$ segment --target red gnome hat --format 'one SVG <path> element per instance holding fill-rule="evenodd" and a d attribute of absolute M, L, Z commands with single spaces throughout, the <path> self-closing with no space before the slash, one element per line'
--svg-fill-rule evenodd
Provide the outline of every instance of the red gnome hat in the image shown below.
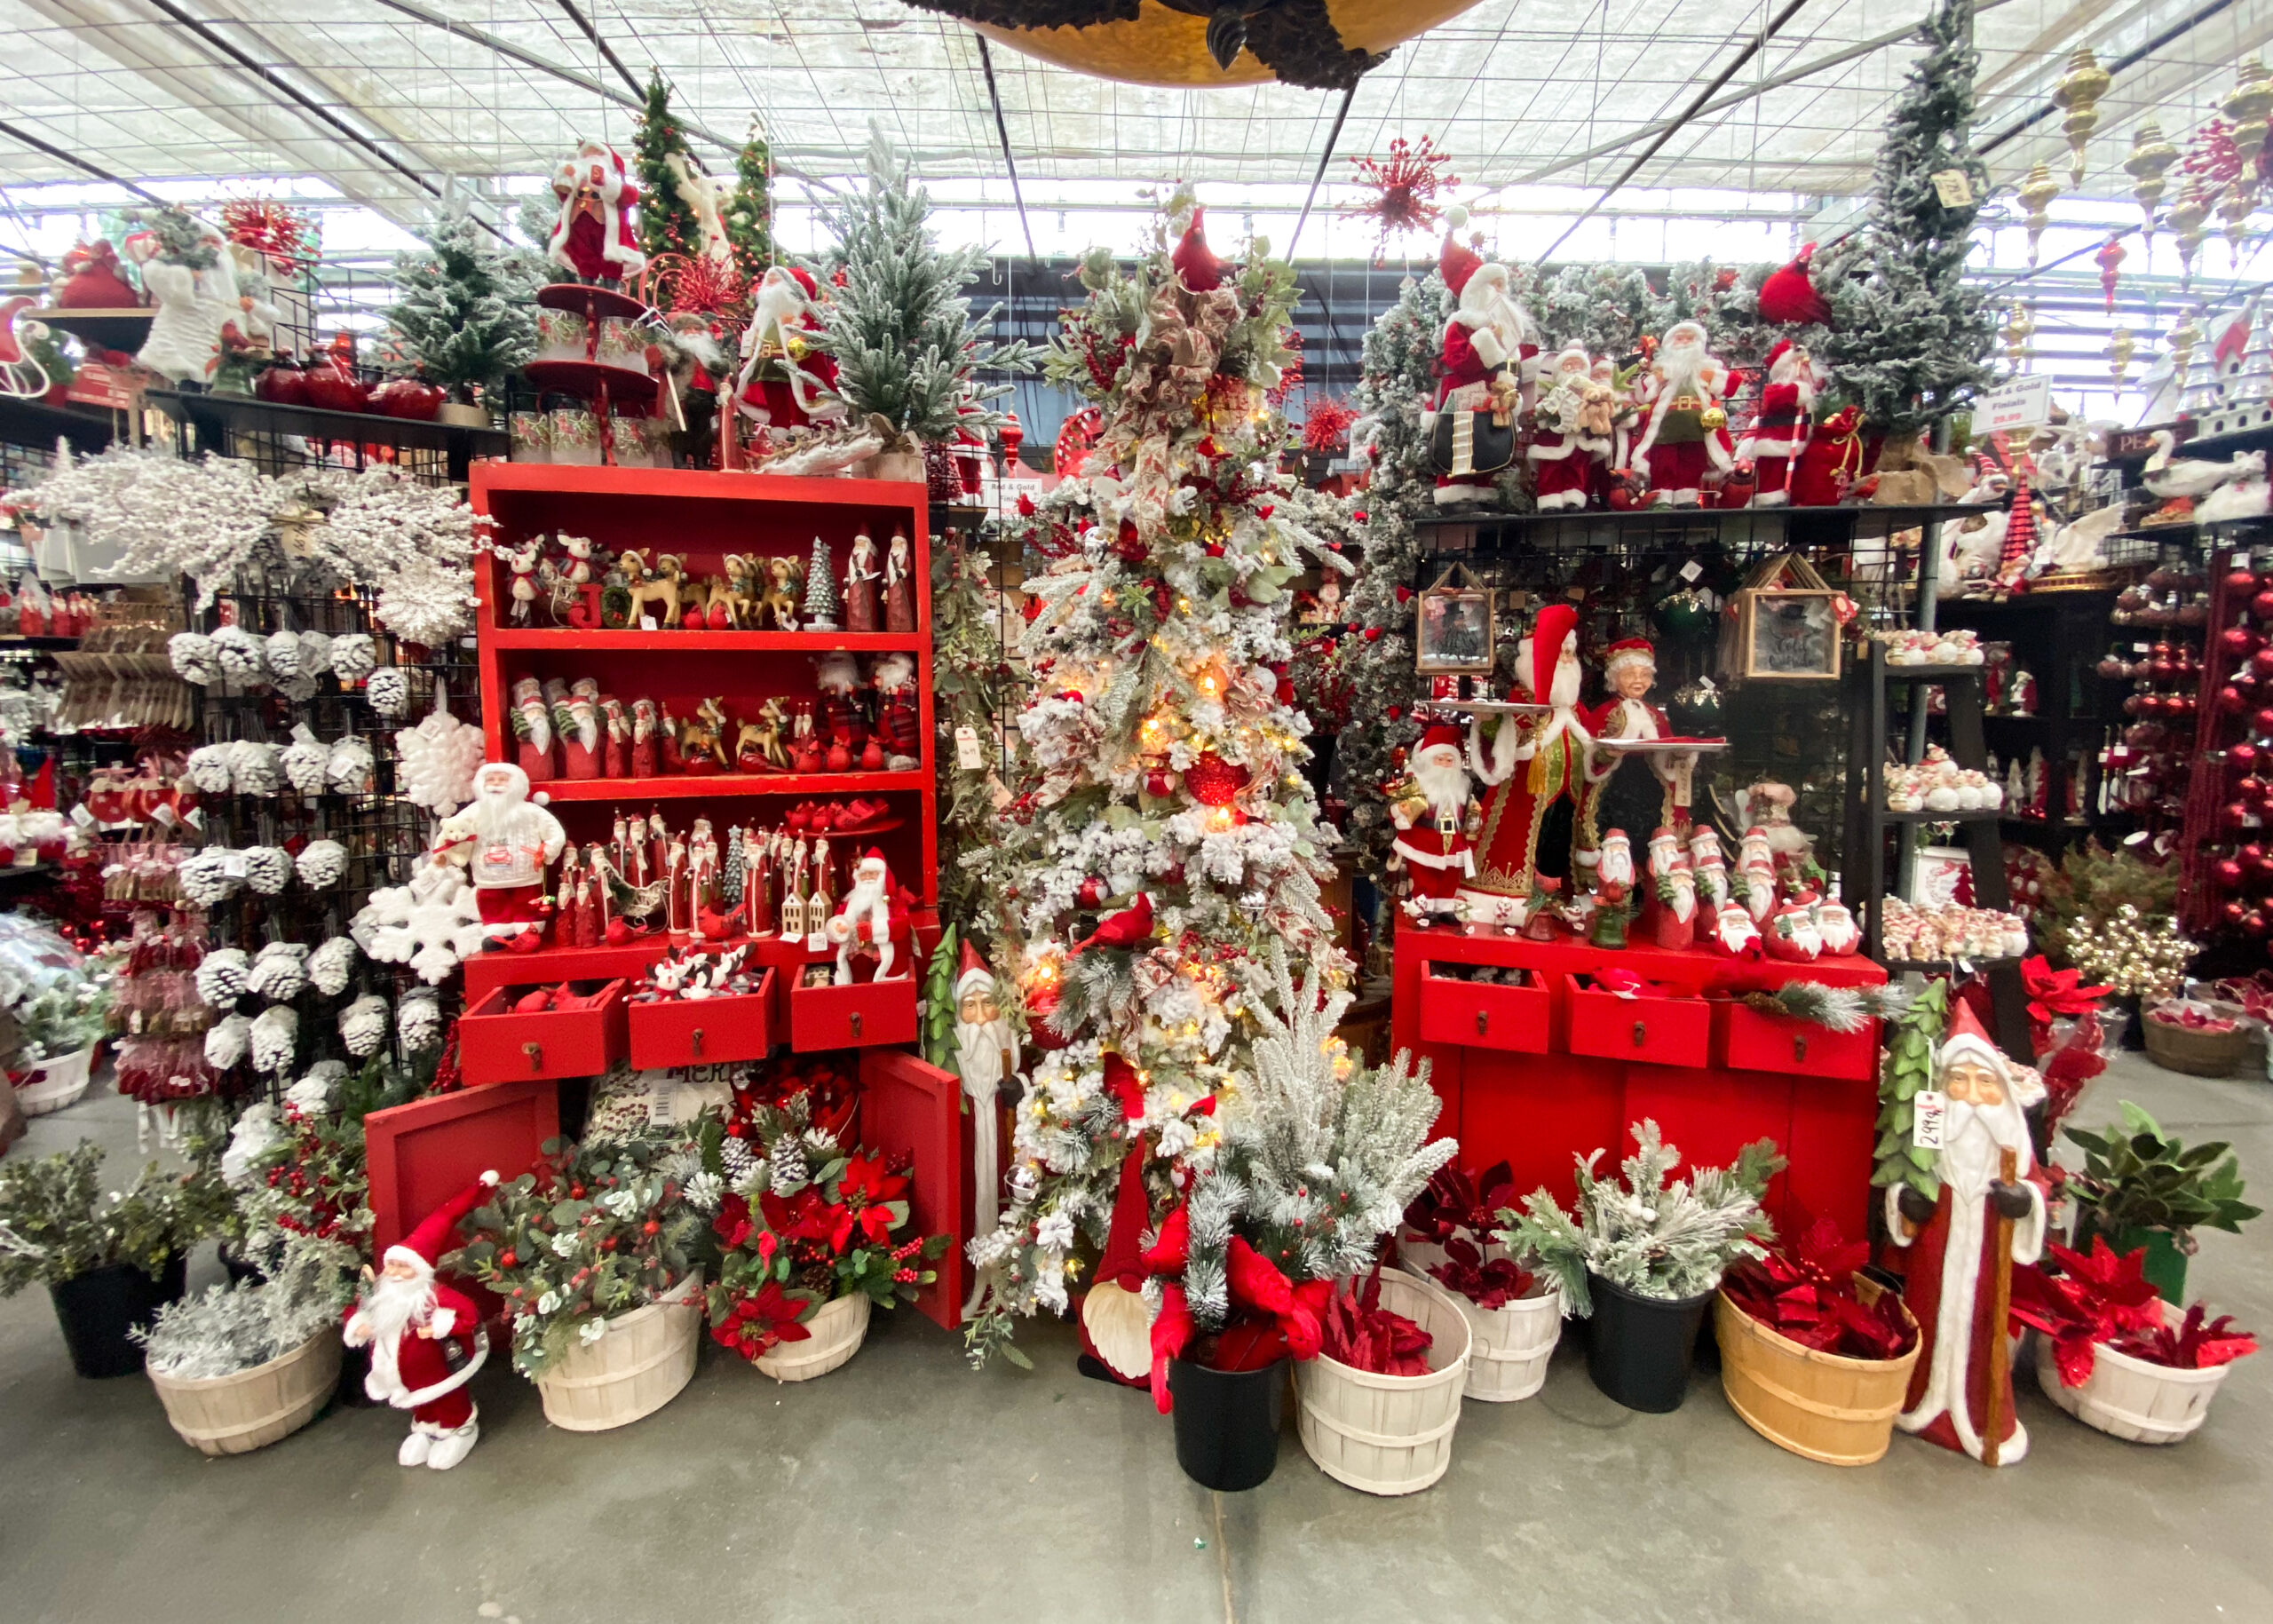
<path fill-rule="evenodd" d="M 1450 292 L 1457 300 L 1473 273 L 1485 262 L 1474 250 L 1460 242 L 1454 234 L 1466 222 L 1469 217 L 1465 208 L 1456 204 L 1446 212 L 1447 229 L 1440 249 L 1439 272 Z"/>
<path fill-rule="evenodd" d="M 1140 1295 L 1144 1277 L 1144 1233 L 1151 1221 L 1149 1199 L 1143 1177 L 1146 1152 L 1140 1138 L 1133 1141 L 1123 1162 L 1106 1244 L 1079 1313 L 1081 1335 L 1088 1351 L 1114 1380 L 1137 1387 L 1149 1382 L 1152 1369 L 1151 1311 Z M 1106 1090 L 1115 1097 L 1131 1123 L 1144 1113 L 1144 1086 L 1134 1067 L 1123 1056 L 1108 1052 L 1103 1058 Z"/>
<path fill-rule="evenodd" d="M 1530 679 L 1533 701 L 1543 704 L 1549 703 L 1554 675 L 1564 646 L 1576 632 L 1579 616 L 1575 607 L 1567 604 L 1550 604 L 1540 610 L 1532 630 Z"/>
<path fill-rule="evenodd" d="M 430 1277 L 444 1252 L 453 1249 L 456 1228 L 461 1220 L 484 1200 L 500 1180 L 497 1172 L 486 1170 L 475 1183 L 434 1208 L 399 1242 L 386 1248 L 382 1264 L 402 1262 L 418 1265 Z"/>

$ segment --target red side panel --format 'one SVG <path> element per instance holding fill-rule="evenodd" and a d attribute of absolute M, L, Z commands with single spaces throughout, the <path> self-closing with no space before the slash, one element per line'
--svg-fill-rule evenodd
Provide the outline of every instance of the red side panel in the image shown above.
<path fill-rule="evenodd" d="M 868 1147 L 914 1158 L 913 1215 L 917 1233 L 947 1233 L 954 1239 L 951 1248 L 932 1264 L 937 1279 L 917 1297 L 915 1307 L 949 1330 L 961 1324 L 961 1307 L 967 1291 L 968 1266 L 963 1249 L 970 1240 L 960 1081 L 953 1074 L 901 1050 L 871 1049 L 860 1055 L 861 1103 L 860 1143 Z"/>
<path fill-rule="evenodd" d="M 434 1207 L 459 1192 L 489 1168 L 510 1181 L 540 1161 L 543 1144 L 559 1135 L 557 1084 L 549 1079 L 505 1082 L 433 1097 L 372 1113 L 365 1119 L 375 1256 L 397 1241 Z"/>

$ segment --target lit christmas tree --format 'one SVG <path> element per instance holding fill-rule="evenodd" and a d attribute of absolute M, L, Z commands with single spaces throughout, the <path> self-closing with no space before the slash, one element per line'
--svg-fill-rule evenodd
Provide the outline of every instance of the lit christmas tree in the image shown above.
<path fill-rule="evenodd" d="M 772 233 L 773 210 L 771 190 L 772 166 L 770 146 L 754 122 L 749 138 L 737 156 L 736 186 L 722 204 L 722 223 L 740 270 L 747 279 L 756 279 L 774 263 L 775 245 Z"/>
<path fill-rule="evenodd" d="M 503 250 L 460 203 L 434 218 L 419 234 L 425 248 L 395 257 L 393 280 L 399 301 L 384 313 L 403 351 L 431 383 L 450 390 L 455 400 L 467 400 L 470 386 L 490 387 L 534 357 L 537 345 L 533 302 L 535 289 L 545 279 L 527 250 Z"/>
<path fill-rule="evenodd" d="M 1045 371 L 1101 408 L 1103 429 L 1084 475 L 1065 482 L 1012 525 L 1012 539 L 1049 562 L 1024 584 L 1040 608 L 1024 639 L 1035 694 L 1016 720 L 1027 772 L 1005 836 L 1018 861 L 1005 913 L 1022 945 L 1021 979 L 1033 1040 L 1044 1049 L 1015 1117 L 1009 1206 L 999 1227 L 970 1249 L 992 1291 L 970 1335 L 975 1359 L 1007 1343 L 1012 1315 L 1063 1311 L 1085 1276 L 1081 1246 L 1105 1246 L 1125 1171 L 1140 1175 L 1147 1222 L 1173 1199 L 1172 1174 L 1205 1168 L 1253 1070 L 1250 1049 L 1272 1003 L 1271 949 L 1299 967 L 1314 996 L 1348 978 L 1319 896 L 1329 841 L 1301 772 L 1307 722 L 1280 701 L 1270 665 L 1287 660 L 1288 584 L 1311 561 L 1345 567 L 1281 505 L 1290 479 L 1272 472 L 1289 434 L 1263 398 L 1291 358 L 1286 325 L 1297 295 L 1291 272 L 1257 244 L 1244 265 L 1225 265 L 1209 251 L 1190 200 L 1179 193 L 1169 218 L 1184 234 L 1171 253 L 1167 231 L 1131 273 L 1100 250 L 1082 261 L 1089 303 L 1065 314 Z M 1083 1315 L 1118 1300 L 1126 1329 L 1132 1280 L 1095 1282 Z"/>
<path fill-rule="evenodd" d="M 639 195 L 638 212 L 639 245 L 651 259 L 671 254 L 699 257 L 705 253 L 708 236 L 701 218 L 682 190 L 709 185 L 696 163 L 683 127 L 669 107 L 670 91 L 659 73 L 651 71 L 643 113 L 635 135 L 635 161 Z"/>

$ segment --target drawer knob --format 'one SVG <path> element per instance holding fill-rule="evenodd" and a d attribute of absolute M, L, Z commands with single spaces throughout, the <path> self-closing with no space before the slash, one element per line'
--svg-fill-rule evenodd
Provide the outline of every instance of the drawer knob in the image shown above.
<path fill-rule="evenodd" d="M 692 1052 L 698 1056 L 702 1053 L 704 1033 L 702 1028 L 697 1027 L 693 1030 L 691 1037 L 691 1045 Z"/>
<path fill-rule="evenodd" d="M 851 1013 L 850 1019 L 851 1034 L 857 1039 L 862 1035 L 863 1018 L 862 1012 L 857 1010 Z"/>
<path fill-rule="evenodd" d="M 1644 1046 L 1646 1040 L 1646 1025 L 1644 1021 L 1637 1019 L 1633 1026 L 1633 1045 L 1637 1048 Z"/>
<path fill-rule="evenodd" d="M 540 1043 L 533 1041 L 526 1042 L 522 1045 L 522 1052 L 531 1061 L 532 1071 L 542 1070 L 542 1049 Z"/>
<path fill-rule="evenodd" d="M 1488 1026 L 1488 1011 L 1479 1009 L 1476 1013 L 1476 1027 L 1478 1034 L 1483 1034 L 1486 1033 Z"/>
<path fill-rule="evenodd" d="M 1807 1036 L 1803 1034 L 1794 1034 L 1793 1039 L 1794 1054 L 1795 1062 L 1802 1062 L 1806 1059 L 1807 1047 Z"/>

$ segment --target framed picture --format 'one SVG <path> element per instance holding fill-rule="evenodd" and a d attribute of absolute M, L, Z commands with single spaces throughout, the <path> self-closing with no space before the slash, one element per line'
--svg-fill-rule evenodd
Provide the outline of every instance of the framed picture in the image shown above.
<path fill-rule="evenodd" d="M 1722 660 L 1726 675 L 1740 680 L 1837 681 L 1841 672 L 1842 599 L 1804 559 L 1786 553 L 1756 570 L 1746 586 L 1731 597 Z"/>
<path fill-rule="evenodd" d="M 1489 676 L 1494 662 L 1494 616 L 1493 591 L 1479 586 L 1441 582 L 1420 594 L 1416 600 L 1415 669 L 1419 674 Z"/>

